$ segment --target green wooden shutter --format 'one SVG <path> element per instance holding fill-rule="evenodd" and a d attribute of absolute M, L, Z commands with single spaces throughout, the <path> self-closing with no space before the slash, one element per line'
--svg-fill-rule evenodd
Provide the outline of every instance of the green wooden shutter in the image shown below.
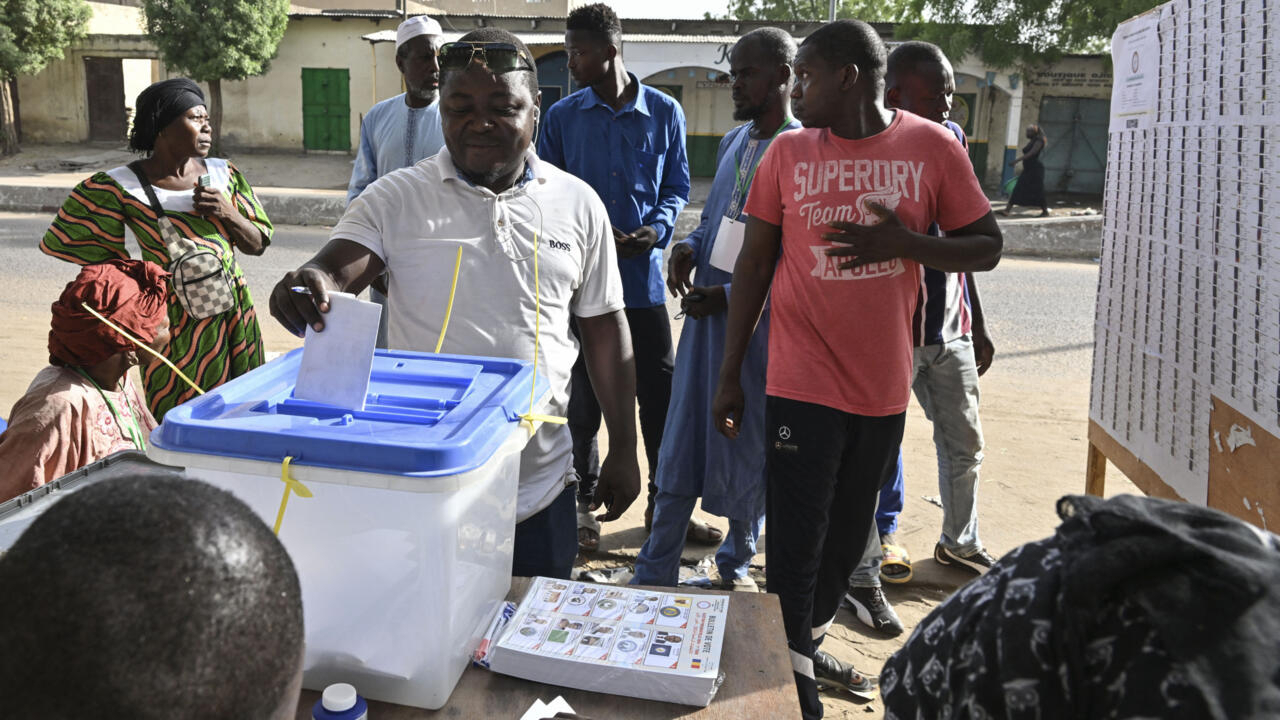
<path fill-rule="evenodd" d="M 349 151 L 351 146 L 350 138 L 349 71 L 344 68 L 302 68 L 304 136 L 304 148 L 311 150 L 330 150 Z"/>

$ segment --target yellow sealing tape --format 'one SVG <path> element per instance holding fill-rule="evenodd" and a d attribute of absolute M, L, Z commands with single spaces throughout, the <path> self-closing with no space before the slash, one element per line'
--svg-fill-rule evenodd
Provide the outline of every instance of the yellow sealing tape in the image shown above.
<path fill-rule="evenodd" d="M 462 256 L 462 247 L 460 244 L 457 249 L 450 293 L 441 332 L 434 350 L 436 354 L 440 353 L 448 327 L 454 302 L 460 270 L 460 264 Z"/>
<path fill-rule="evenodd" d="M 532 408 L 534 407 L 540 343 L 540 283 L 538 255 L 540 229 L 534 234 L 533 251 L 535 290 L 535 341 L 529 407 L 529 412 L 521 415 L 520 419 L 531 427 L 536 422 L 541 422 L 562 425 L 567 423 L 567 418 L 534 413 Z"/>
<path fill-rule="evenodd" d="M 278 536 L 291 492 L 303 498 L 312 498 L 313 494 L 306 486 L 292 477 L 289 470 L 293 456 L 286 456 L 282 461 L 281 480 L 285 486 L 281 502 L 273 529 L 274 534 Z"/>

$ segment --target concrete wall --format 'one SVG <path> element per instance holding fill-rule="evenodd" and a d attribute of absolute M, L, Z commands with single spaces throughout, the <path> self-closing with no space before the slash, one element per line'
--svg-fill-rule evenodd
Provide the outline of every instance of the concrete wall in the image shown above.
<path fill-rule="evenodd" d="M 92 13 L 88 26 L 88 35 L 136 35 L 145 33 L 143 15 L 140 7 L 127 6 L 119 4 L 98 2 L 88 2 Z"/>
<path fill-rule="evenodd" d="M 242 81 L 223 83 L 223 141 L 232 148 L 268 148 L 303 151 L 302 68 L 330 68 L 349 69 L 349 92 L 351 148 L 358 147 L 360 119 L 373 103 L 402 92 L 400 74 L 395 64 L 393 43 L 372 44 L 361 39 L 362 35 L 386 29 L 395 30 L 398 19 L 293 17 L 267 74 Z"/>
<path fill-rule="evenodd" d="M 739 122 L 732 119 L 733 109 L 730 84 L 715 81 L 723 71 L 705 67 L 676 67 L 641 78 L 645 84 L 668 88 L 677 87 L 687 122 L 687 150 L 692 176 L 710 177 L 715 175 L 715 159 L 720 141 L 727 132 Z"/>
<path fill-rule="evenodd" d="M 85 57 L 108 57 L 154 59 L 159 56 L 153 45 L 142 35 L 91 35 L 67 53 L 63 59 L 51 63 L 38 74 L 20 76 L 17 80 L 23 142 L 37 143 L 65 143 L 82 142 L 89 137 L 88 101 L 84 63 Z M 138 75 L 139 63 L 128 63 L 125 81 L 127 89 L 134 88 L 145 79 Z M 158 74 L 158 62 L 151 65 L 151 76 Z M 126 97 L 126 106 L 133 107 L 134 97 Z"/>

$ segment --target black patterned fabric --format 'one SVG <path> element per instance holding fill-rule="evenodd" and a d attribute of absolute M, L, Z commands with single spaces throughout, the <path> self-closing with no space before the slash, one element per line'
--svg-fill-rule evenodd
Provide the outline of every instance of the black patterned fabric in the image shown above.
<path fill-rule="evenodd" d="M 1217 511 L 1184 503 L 1126 496 L 1109 500 L 1072 496 L 1058 503 L 1064 522 L 1053 537 L 1022 546 L 1002 558 L 989 573 L 974 580 L 929 614 L 882 670 L 881 687 L 888 720 L 1101 718 L 1280 718 L 1280 540 Z"/>

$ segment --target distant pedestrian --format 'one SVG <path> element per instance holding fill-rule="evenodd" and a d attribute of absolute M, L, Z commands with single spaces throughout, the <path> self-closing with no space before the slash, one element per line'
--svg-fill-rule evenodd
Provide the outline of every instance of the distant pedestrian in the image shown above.
<path fill-rule="evenodd" d="M 169 270 L 174 258 L 149 194 L 153 193 L 171 227 L 201 249 L 217 253 L 235 299 L 232 308 L 210 317 L 195 317 L 175 292 L 168 293 L 168 312 L 172 336 L 166 357 L 204 390 L 209 390 L 264 364 L 261 332 L 247 283 L 235 257 L 235 251 L 260 256 L 269 244 L 274 229 L 245 176 L 228 160 L 208 157 L 213 136 L 202 89 L 188 78 L 173 78 L 150 85 L 137 98 L 138 113 L 129 139 L 130 149 L 147 155 L 145 159 L 96 174 L 79 184 L 70 194 L 40 243 L 41 252 L 81 265 L 129 257 L 125 239 L 134 237 L 143 258 Z M 145 363 L 142 376 L 149 408 L 158 421 L 168 410 L 198 394 L 162 362 Z"/>
<path fill-rule="evenodd" d="M 679 104 L 667 94 L 643 84 L 625 68 L 622 56 L 622 26 L 615 12 L 605 4 L 597 3 L 577 8 L 567 17 L 565 43 L 570 74 L 582 89 L 555 103 L 544 116 L 537 149 L 539 158 L 584 180 L 603 200 L 612 225 L 635 358 L 639 419 L 650 472 L 645 526 L 650 528 L 655 490 L 653 481 L 671 392 L 674 352 L 662 271 L 663 251 L 671 239 L 678 214 L 688 202 L 690 183 L 686 151 L 685 116 Z M 596 437 L 602 416 L 582 357 L 574 368 L 568 421 L 574 442 L 574 464 L 579 476 L 579 536 L 582 549 L 593 550 L 599 545 L 599 528 L 589 511 L 600 470 Z M 721 531 L 690 520 L 690 539 L 719 544 Z"/>
<path fill-rule="evenodd" d="M 1005 209 L 1000 212 L 1007 217 L 1015 205 L 1041 208 L 1041 218 L 1049 215 L 1045 196 L 1044 181 L 1045 169 L 1041 157 L 1047 146 L 1047 137 L 1040 126 L 1033 124 L 1027 127 L 1025 133 L 1029 143 L 1021 150 L 1023 154 L 1009 162 L 1010 167 L 1023 162 L 1023 171 L 1018 178 Z"/>
<path fill-rule="evenodd" d="M 405 92 L 375 104 L 364 117 L 360 131 L 360 142 L 347 193 L 348 205 L 377 179 L 392 171 L 415 164 L 438 153 L 444 144 L 438 100 L 439 72 L 437 53 L 443 31 L 438 21 L 426 16 L 417 16 L 401 23 L 397 29 L 395 58 L 406 88 Z M 380 322 L 377 346 L 387 348 L 388 315 L 385 310 L 385 277 L 381 277 L 369 287 L 370 298 L 384 307 Z"/>

